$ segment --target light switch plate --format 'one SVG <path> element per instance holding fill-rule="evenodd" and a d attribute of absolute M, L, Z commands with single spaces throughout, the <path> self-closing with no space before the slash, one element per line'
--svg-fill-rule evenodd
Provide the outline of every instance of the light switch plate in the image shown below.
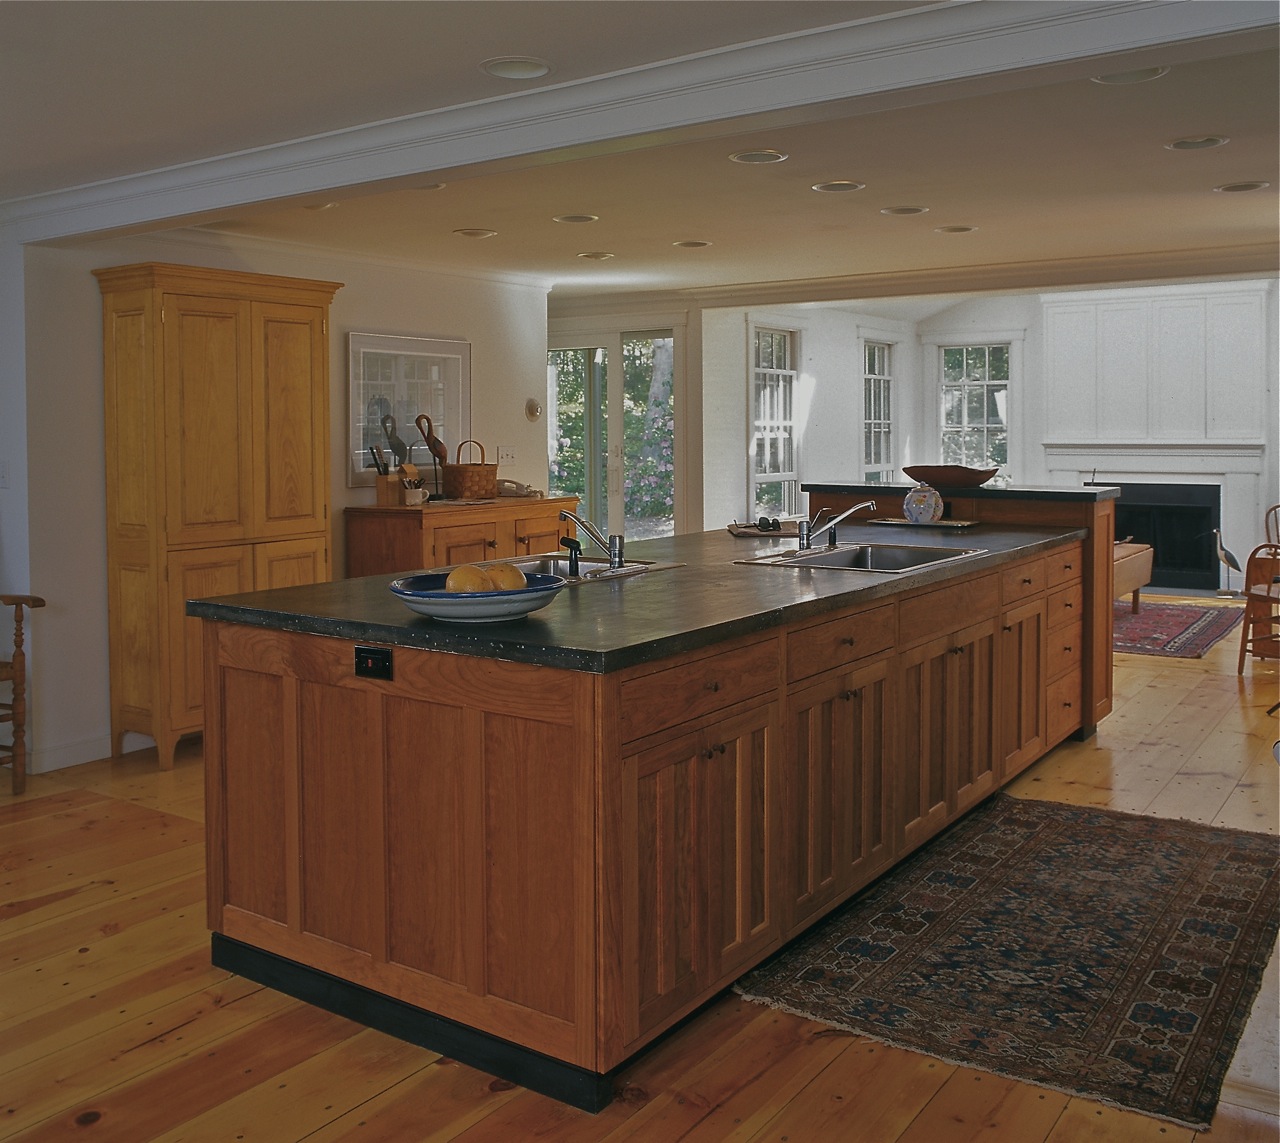
<path fill-rule="evenodd" d="M 498 461 L 499 465 L 516 463 L 516 453 L 514 448 L 506 446 L 498 446 Z"/>

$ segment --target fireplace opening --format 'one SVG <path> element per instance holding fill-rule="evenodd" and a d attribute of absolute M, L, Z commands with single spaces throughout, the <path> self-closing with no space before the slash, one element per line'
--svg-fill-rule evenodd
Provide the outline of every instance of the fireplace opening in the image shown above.
<path fill-rule="evenodd" d="M 1116 540 L 1131 536 L 1134 542 L 1151 544 L 1153 550 L 1152 586 L 1214 590 L 1220 585 L 1220 570 L 1213 531 L 1220 526 L 1220 488 L 1215 485 L 1156 484 L 1127 483 L 1118 485 L 1121 491 L 1116 507 Z"/>

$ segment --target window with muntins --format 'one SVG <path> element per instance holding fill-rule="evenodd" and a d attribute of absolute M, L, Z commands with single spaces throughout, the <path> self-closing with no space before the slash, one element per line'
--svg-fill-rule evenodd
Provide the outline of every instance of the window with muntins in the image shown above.
<path fill-rule="evenodd" d="M 1010 344 L 940 346 L 942 360 L 941 463 L 981 468 L 1002 467 L 1008 465 L 1009 429 Z"/>
<path fill-rule="evenodd" d="M 750 444 L 751 517 L 793 515 L 798 512 L 799 494 L 794 416 L 794 384 L 796 375 L 793 366 L 795 334 L 791 331 L 756 329 L 754 336 L 754 363 L 752 379 L 752 436 Z"/>
<path fill-rule="evenodd" d="M 865 343 L 864 400 L 864 439 L 863 478 L 866 483 L 891 483 L 896 469 L 892 431 L 892 348 L 889 344 L 869 341 Z"/>

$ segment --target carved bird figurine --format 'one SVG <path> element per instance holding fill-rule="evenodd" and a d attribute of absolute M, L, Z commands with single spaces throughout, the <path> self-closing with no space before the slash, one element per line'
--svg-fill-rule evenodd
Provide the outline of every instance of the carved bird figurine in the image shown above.
<path fill-rule="evenodd" d="M 396 419 L 392 414 L 385 414 L 381 420 L 382 428 L 396 462 L 397 467 L 407 461 L 408 455 L 408 445 L 398 436 Z"/>
<path fill-rule="evenodd" d="M 1230 588 L 1230 570 L 1242 571 L 1241 566 L 1237 558 L 1229 549 L 1224 546 L 1220 530 L 1215 528 L 1213 532 L 1215 537 L 1217 556 L 1220 562 L 1228 568 L 1227 579 L 1226 595 L 1234 594 Z"/>
<path fill-rule="evenodd" d="M 431 454 L 442 465 L 447 464 L 448 451 L 447 447 L 434 433 L 433 424 L 430 417 L 426 413 L 417 415 L 416 422 L 419 431 Z"/>

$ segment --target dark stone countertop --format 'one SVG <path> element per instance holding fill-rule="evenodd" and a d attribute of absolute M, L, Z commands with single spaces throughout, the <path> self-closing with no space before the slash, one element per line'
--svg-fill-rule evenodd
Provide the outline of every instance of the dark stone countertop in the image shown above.
<path fill-rule="evenodd" d="M 983 485 L 958 487 L 939 484 L 936 488 L 943 496 L 967 499 L 1091 502 L 1120 498 L 1120 487 L 1105 485 L 1090 485 L 1078 487 L 1045 487 L 1023 486 L 1004 488 Z M 896 507 L 915 484 L 875 484 L 806 482 L 801 485 L 801 491 L 874 498 L 878 496 Z"/>
<path fill-rule="evenodd" d="M 986 549 L 986 554 L 953 564 L 900 575 L 824 569 L 743 566 L 732 561 L 795 547 L 794 537 L 763 539 L 711 532 L 627 544 L 627 558 L 682 563 L 681 567 L 566 587 L 548 606 L 525 617 L 494 624 L 452 624 L 412 613 L 387 590 L 391 576 L 375 576 L 187 602 L 187 614 L 197 617 L 373 643 L 413 647 L 599 673 L 605 673 L 949 580 L 989 570 L 1087 535 L 1083 530 L 986 524 L 951 530 L 892 524 L 876 525 L 851 521 L 839 529 L 840 542 L 865 541 Z"/>

